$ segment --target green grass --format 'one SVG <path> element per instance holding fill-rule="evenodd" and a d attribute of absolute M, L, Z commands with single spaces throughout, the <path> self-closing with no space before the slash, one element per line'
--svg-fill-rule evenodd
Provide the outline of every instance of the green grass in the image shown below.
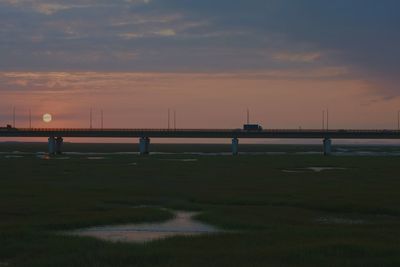
<path fill-rule="evenodd" d="M 0 265 L 17 266 L 230 266 L 400 266 L 400 198 L 399 157 L 326 157 L 315 155 L 239 156 L 198 156 L 177 154 L 142 157 L 131 155 L 106 155 L 104 160 L 88 160 L 86 155 L 77 155 L 68 160 L 43 160 L 31 155 L 16 159 L 0 156 Z M 211 236 L 177 237 L 145 244 L 108 243 L 94 239 L 59 235 L 59 231 L 87 226 L 167 220 L 174 215 L 161 207 L 179 210 L 196 210 L 202 212 L 196 217 L 202 221 L 215 225 L 230 232 Z M 305 168 L 311 166 L 331 166 L 349 168 L 345 170 L 331 170 L 318 173 L 307 171 L 300 173 L 283 173 L 283 169 Z M 166 161 L 172 158 L 197 158 L 196 162 Z M 339 218 L 345 222 L 361 221 L 361 224 L 337 223 L 332 219 Z M 32 149 L 19 144 L 16 150 Z M 88 149 L 86 145 L 76 146 L 76 150 Z M 275 146 L 270 151 L 286 148 Z"/>

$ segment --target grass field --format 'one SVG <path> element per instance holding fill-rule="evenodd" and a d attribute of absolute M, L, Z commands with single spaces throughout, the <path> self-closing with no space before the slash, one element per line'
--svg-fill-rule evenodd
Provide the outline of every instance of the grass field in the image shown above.
<path fill-rule="evenodd" d="M 25 155 L 21 158 L 6 158 L 6 154 L 0 154 L 0 266 L 178 266 L 400 266 L 400 157 L 325 157 L 318 155 L 250 155 L 242 156 L 156 155 L 141 157 L 134 155 L 106 155 L 100 160 L 89 160 L 86 155 L 74 155 L 67 159 L 41 159 L 33 155 Z M 113 243 L 87 238 L 60 235 L 60 231 L 87 226 L 167 220 L 174 215 L 163 208 L 200 211 L 197 219 L 230 231 L 217 235 L 186 237 L 177 237 L 144 244 Z M 125 151 L 119 145 L 90 147 L 84 144 L 65 148 L 71 151 Z M 34 151 L 39 144 L 7 144 L 0 146 L 0 151 Z M 345 169 L 316 172 L 301 169 L 309 166 L 340 167 Z M 275 147 L 271 151 L 295 150 L 299 147 Z M 189 150 L 188 145 L 173 148 L 179 151 Z M 198 159 L 188 162 L 170 160 L 188 158 Z M 203 146 L 203 150 L 212 151 L 216 146 Z M 289 169 L 296 172 L 282 172 Z"/>

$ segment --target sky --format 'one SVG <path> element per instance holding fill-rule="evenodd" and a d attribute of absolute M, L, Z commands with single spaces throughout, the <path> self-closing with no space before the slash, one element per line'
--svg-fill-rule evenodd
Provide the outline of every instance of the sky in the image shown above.
<path fill-rule="evenodd" d="M 394 0 L 137 0 L 0 0 L 0 125 L 12 123 L 13 106 L 16 110 L 16 127 L 29 127 L 29 110 L 31 110 L 33 127 L 89 127 L 90 109 L 93 109 L 93 127 L 100 127 L 100 110 L 104 112 L 104 127 L 135 128 L 166 128 L 168 109 L 176 112 L 176 128 L 239 128 L 245 121 L 247 107 L 251 114 L 251 122 L 262 124 L 264 128 L 322 128 L 322 110 L 329 109 L 331 128 L 388 129 L 397 128 L 397 114 L 400 109 L 400 51 L 400 15 L 400 1 Z M 53 121 L 47 124 L 41 120 L 44 113 L 52 113 Z"/>

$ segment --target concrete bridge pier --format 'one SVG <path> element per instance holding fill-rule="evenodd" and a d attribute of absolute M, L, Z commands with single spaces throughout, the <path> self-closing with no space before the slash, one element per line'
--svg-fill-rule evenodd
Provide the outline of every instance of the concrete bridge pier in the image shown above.
<path fill-rule="evenodd" d="M 332 151 L 332 142 L 330 138 L 324 138 L 323 142 L 324 154 L 326 156 L 327 156 L 331 155 Z"/>
<path fill-rule="evenodd" d="M 237 154 L 238 156 L 239 150 L 239 139 L 237 138 L 233 138 L 232 141 L 232 155 L 236 156 Z"/>
<path fill-rule="evenodd" d="M 149 154 L 150 142 L 150 138 L 146 137 L 141 137 L 139 141 L 139 147 L 140 155 L 147 155 Z"/>
<path fill-rule="evenodd" d="M 56 152 L 56 139 L 52 136 L 48 138 L 48 151 L 49 155 L 54 155 Z"/>
<path fill-rule="evenodd" d="M 55 140 L 55 153 L 58 154 L 62 154 L 62 152 L 63 138 L 61 137 L 57 137 Z"/>

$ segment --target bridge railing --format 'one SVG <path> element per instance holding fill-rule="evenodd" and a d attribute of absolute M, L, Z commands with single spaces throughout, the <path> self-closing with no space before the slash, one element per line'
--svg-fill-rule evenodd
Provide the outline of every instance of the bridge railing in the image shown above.
<path fill-rule="evenodd" d="M 14 128 L 10 129 L 2 128 L 2 130 L 12 131 L 35 132 L 92 132 L 157 132 L 250 132 L 255 133 L 259 132 L 272 133 L 295 133 L 299 132 L 322 133 L 381 133 L 400 132 L 399 130 L 381 129 L 334 129 L 330 130 L 314 129 L 265 129 L 261 131 L 251 131 L 240 129 L 168 129 L 162 128 L 158 129 L 152 128 L 107 128 L 102 129 L 100 128 Z"/>

